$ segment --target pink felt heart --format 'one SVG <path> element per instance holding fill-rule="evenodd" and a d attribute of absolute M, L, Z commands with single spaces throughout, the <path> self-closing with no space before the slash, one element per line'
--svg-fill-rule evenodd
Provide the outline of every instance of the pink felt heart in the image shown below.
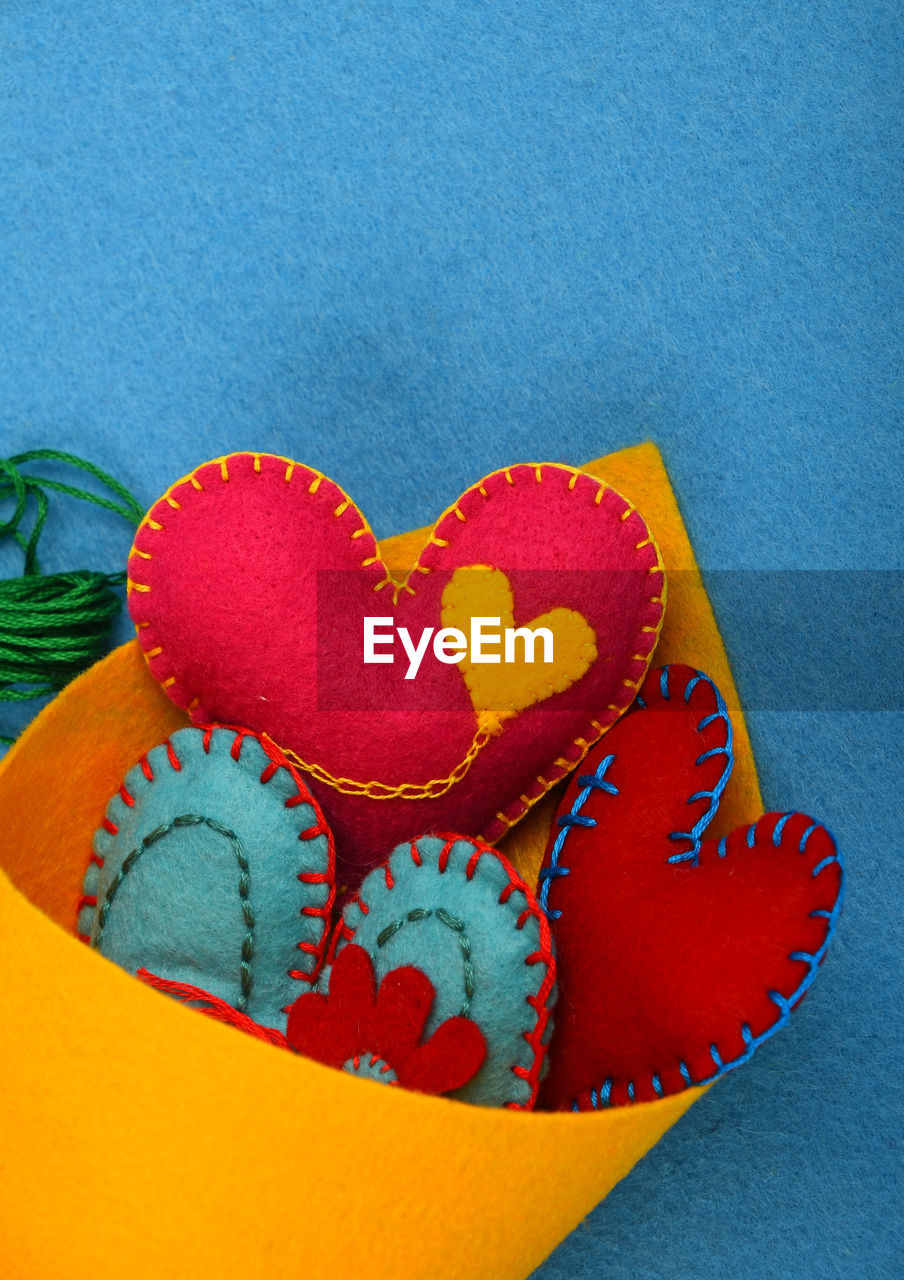
<path fill-rule="evenodd" d="M 704 839 L 732 767 L 732 731 L 723 700 L 710 680 L 690 667 L 671 666 L 649 674 L 634 708 L 589 756 L 565 792 L 541 872 L 540 902 L 548 910 L 557 957 L 560 992 L 543 1101 L 548 1108 L 587 1109 L 649 1100 L 710 1081 L 750 1057 L 761 1042 L 782 1026 L 809 986 L 826 951 L 840 907 L 843 877 L 835 843 L 828 830 L 802 813 L 771 813 L 721 839 Z"/>
<path fill-rule="evenodd" d="M 442 516 L 404 583 L 390 577 L 365 518 L 341 489 L 315 470 L 270 455 L 238 454 L 201 466 L 158 500 L 138 530 L 129 564 L 129 606 L 151 670 L 168 695 L 198 723 L 227 722 L 267 734 L 304 769 L 335 830 L 339 864 L 352 884 L 403 840 L 426 830 L 459 829 L 493 842 L 580 759 L 631 702 L 655 647 L 663 614 L 664 580 L 659 555 L 641 515 L 617 492 L 573 468 L 549 464 L 516 466 L 484 478 Z M 467 611 L 468 569 L 474 568 L 474 614 L 482 612 L 481 600 L 502 601 L 496 611 L 520 628 L 537 619 L 558 630 L 548 685 L 539 688 L 535 668 L 518 673 L 501 662 L 495 700 L 483 677 L 427 652 L 414 679 L 397 636 L 394 665 L 364 663 L 364 618 L 387 617 L 416 643 L 424 630 L 459 624 Z"/>

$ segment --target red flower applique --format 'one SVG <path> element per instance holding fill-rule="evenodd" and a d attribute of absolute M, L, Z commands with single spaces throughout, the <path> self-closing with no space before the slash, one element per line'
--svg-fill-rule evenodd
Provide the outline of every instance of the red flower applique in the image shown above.
<path fill-rule="evenodd" d="M 371 958 L 363 948 L 350 944 L 338 953 L 330 972 L 329 994 L 305 993 L 290 1007 L 286 1038 L 292 1048 L 298 1052 L 355 1074 L 431 1094 L 442 1094 L 460 1088 L 476 1074 L 485 1059 L 486 1043 L 478 1026 L 468 1018 L 457 1016 L 444 1021 L 425 1042 L 421 1038 L 436 993 L 426 974 L 409 965 L 387 972 L 378 989 Z"/>
<path fill-rule="evenodd" d="M 486 1057 L 486 1044 L 480 1028 L 467 1017 L 457 1016 L 445 1020 L 426 1041 L 421 1040 L 436 991 L 424 973 L 412 965 L 387 972 L 378 989 L 372 962 L 365 949 L 349 943 L 337 956 L 331 968 L 329 995 L 307 991 L 290 1006 L 286 1036 L 274 1028 L 261 1026 L 226 1002 L 199 987 L 163 979 L 141 968 L 137 976 L 154 988 L 196 1005 L 208 1016 L 268 1042 L 354 1074 L 437 1096 L 462 1087 L 478 1072 Z"/>

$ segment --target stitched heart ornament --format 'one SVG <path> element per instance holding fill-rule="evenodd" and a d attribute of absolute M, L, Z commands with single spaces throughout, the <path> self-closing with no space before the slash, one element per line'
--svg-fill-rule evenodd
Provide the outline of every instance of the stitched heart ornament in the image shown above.
<path fill-rule="evenodd" d="M 784 1023 L 811 983 L 832 936 L 841 904 L 843 877 L 835 842 L 827 829 L 801 813 L 769 814 L 721 839 L 704 839 L 732 767 L 732 732 L 724 702 L 709 678 L 689 667 L 671 666 L 649 674 L 634 708 L 588 756 L 564 793 L 540 875 L 540 899 L 549 914 L 558 963 L 559 1001 L 542 1104 L 552 1109 L 586 1109 L 650 1100 L 709 1082 L 743 1062 Z"/>
<path fill-rule="evenodd" d="M 401 582 L 390 576 L 365 518 L 340 488 L 316 471 L 271 455 L 237 454 L 202 466 L 175 486 L 153 507 L 138 530 L 129 563 L 129 605 L 150 669 L 167 693 L 196 723 L 239 723 L 269 737 L 303 770 L 332 823 L 343 878 L 353 885 L 402 840 L 431 829 L 465 830 L 493 842 L 578 761 L 629 705 L 647 669 L 663 617 L 664 581 L 659 555 L 641 515 L 613 489 L 574 469 L 552 464 L 516 466 L 489 476 L 466 492 L 438 521 L 414 567 Z M 498 618 L 502 629 L 543 628 L 550 634 L 550 656 L 539 639 L 530 663 L 525 638 L 515 639 L 509 662 L 500 636 L 483 666 L 473 650 L 440 658 L 436 645 L 480 616 Z M 395 645 L 378 649 L 395 662 L 364 662 L 366 618 L 378 618 Z M 413 648 L 431 632 L 413 679 L 400 628 Z"/>
<path fill-rule="evenodd" d="M 360 950 L 372 963 L 377 979 L 383 982 L 403 968 L 420 972 L 433 995 L 425 1030 L 436 1035 L 449 1020 L 468 1020 L 479 1030 L 486 1048 L 480 1068 L 452 1096 L 476 1104 L 528 1111 L 535 1105 L 555 1000 L 555 966 L 548 922 L 532 891 L 503 856 L 481 842 L 463 836 L 425 835 L 399 846 L 382 866 L 372 871 L 344 908 L 318 988 L 334 999 L 333 976 L 347 949 Z"/>
<path fill-rule="evenodd" d="M 316 989 L 302 994 L 289 1006 L 286 1030 L 259 1022 L 200 985 L 164 978 L 140 968 L 137 974 L 157 989 L 195 1007 L 204 1014 L 282 1048 L 300 1053 L 364 1079 L 444 1095 L 477 1104 L 525 1111 L 534 1108 L 552 1024 L 556 973 L 548 922 L 531 890 L 502 855 L 480 842 L 454 835 L 424 836 L 398 847 L 384 864 L 370 873 L 357 894 L 347 901 Z"/>
<path fill-rule="evenodd" d="M 333 841 L 323 815 L 298 773 L 269 745 L 247 732 L 221 727 L 204 730 L 189 727 L 149 751 L 129 773 L 107 807 L 84 878 L 78 925 L 82 939 L 131 973 L 147 971 L 159 984 L 187 983 L 201 988 L 252 1019 L 272 1027 L 285 1027 L 285 1007 L 315 978 L 325 951 L 335 893 Z"/>

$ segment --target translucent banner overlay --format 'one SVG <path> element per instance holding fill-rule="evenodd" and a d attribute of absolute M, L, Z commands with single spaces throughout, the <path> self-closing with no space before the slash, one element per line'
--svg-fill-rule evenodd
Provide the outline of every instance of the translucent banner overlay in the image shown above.
<path fill-rule="evenodd" d="M 482 665 L 484 689 L 498 672 L 500 690 L 506 686 L 512 664 L 523 666 L 531 647 L 536 671 L 558 672 L 583 618 L 588 624 L 598 655 L 611 663 L 623 649 L 619 632 L 620 603 L 644 596 L 644 575 L 633 570 L 503 570 L 488 590 L 485 569 L 458 570 L 459 598 L 473 595 L 474 609 L 448 610 L 450 573 L 414 574 L 394 605 L 392 584 L 380 587 L 375 571 L 322 570 L 317 573 L 316 681 L 319 711 L 469 711 L 472 704 L 464 669 L 477 656 L 499 658 Z M 743 705 L 747 711 L 904 711 L 904 570 L 722 570 L 702 574 L 722 634 Z M 571 667 L 572 682 L 554 695 L 557 710 L 597 712 L 589 679 Z M 540 623 L 553 610 L 552 663 L 544 664 L 551 643 Z M 668 574 L 673 601 L 682 599 L 681 572 Z M 499 618 L 499 623 L 483 622 L 473 632 L 473 617 Z M 474 573 L 474 582 L 462 590 L 461 575 Z M 536 631 L 534 638 L 505 632 Z"/>
<path fill-rule="evenodd" d="M 904 711 L 904 570 L 748 570 L 705 572 L 703 578 L 723 637 L 744 708 L 751 711 Z"/>

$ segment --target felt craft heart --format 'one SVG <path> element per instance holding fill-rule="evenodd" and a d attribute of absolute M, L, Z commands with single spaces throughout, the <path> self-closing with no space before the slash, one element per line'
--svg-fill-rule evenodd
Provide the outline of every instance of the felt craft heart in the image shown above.
<path fill-rule="evenodd" d="M 353 884 L 399 842 L 422 831 L 448 828 L 476 832 L 493 842 L 581 758 L 629 705 L 649 664 L 662 621 L 665 584 L 658 552 L 640 514 L 614 490 L 580 471 L 552 464 L 518 466 L 495 473 L 467 491 L 439 520 L 413 569 L 401 583 L 391 578 L 365 519 L 343 491 L 315 470 L 266 454 L 236 454 L 202 466 L 175 486 L 153 507 L 137 532 L 130 563 L 129 605 L 151 671 L 174 701 L 198 723 L 234 722 L 270 736 L 308 775 L 333 827 L 345 877 Z M 496 688 L 481 681 L 477 701 L 512 708 L 511 716 L 477 714 L 461 669 L 429 654 L 411 680 L 400 645 L 395 663 L 364 663 L 364 618 L 382 617 L 414 638 L 443 626 L 444 594 L 457 570 L 476 565 L 502 571 L 511 595 L 497 588 L 500 610 L 520 623 L 550 615 L 558 632 L 572 614 L 562 664 L 555 656 L 545 683 L 517 688 L 495 663 Z"/>
<path fill-rule="evenodd" d="M 434 1034 L 451 1018 L 474 1022 L 485 1040 L 486 1057 L 476 1074 L 451 1096 L 473 1103 L 522 1110 L 533 1108 L 551 1026 L 551 1012 L 555 999 L 555 969 L 548 922 L 534 895 L 502 855 L 478 841 L 454 835 L 424 836 L 399 846 L 384 864 L 370 873 L 355 896 L 346 903 L 330 951 L 334 968 L 349 945 L 362 949 L 370 957 L 378 983 L 397 970 L 410 967 L 424 974 L 434 994 L 425 1033 Z M 331 967 L 325 967 L 317 988 L 333 997 Z"/>
<path fill-rule="evenodd" d="M 193 983 L 264 1025 L 285 1027 L 285 1007 L 298 995 L 299 984 L 312 982 L 323 956 L 334 898 L 334 860 L 332 838 L 321 811 L 298 774 L 267 744 L 242 730 L 185 728 L 143 756 L 108 805 L 84 879 L 78 932 L 103 954 L 132 973 L 145 969 L 164 983 Z"/>
<path fill-rule="evenodd" d="M 710 679 L 690 667 L 671 666 L 648 675 L 634 709 L 590 755 L 565 792 L 541 872 L 541 902 L 549 913 L 557 957 L 560 997 L 542 1103 L 551 1108 L 589 1109 L 652 1099 L 709 1082 L 747 1059 L 785 1021 L 812 981 L 832 935 L 841 904 L 843 873 L 835 842 L 827 829 L 800 813 L 769 814 L 721 839 L 703 840 L 732 767 L 732 731 L 724 703 Z"/>
<path fill-rule="evenodd" d="M 515 661 L 500 665 L 473 661 L 467 652 L 459 665 L 475 711 L 506 719 L 568 688 L 585 674 L 598 656 L 594 632 L 582 615 L 570 609 L 556 608 L 524 623 L 526 630 L 547 629 L 554 640 L 553 662 L 533 661 L 533 646 L 529 662 L 526 646 L 515 650 Z M 500 617 L 502 629 L 515 629 L 514 599 L 508 579 L 502 571 L 484 566 L 456 569 L 442 595 L 442 626 L 466 630 L 474 616 Z"/>

